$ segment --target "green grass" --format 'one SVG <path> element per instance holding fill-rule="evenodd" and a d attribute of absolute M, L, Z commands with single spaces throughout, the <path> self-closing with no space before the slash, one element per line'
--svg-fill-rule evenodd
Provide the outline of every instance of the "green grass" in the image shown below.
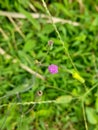
<path fill-rule="evenodd" d="M 98 6 L 97 8 L 98 3 L 97 0 L 93 1 L 89 0 L 90 1 L 77 0 L 73 1 L 65 0 L 55 0 L 51 1 L 47 0 L 39 0 L 35 1 L 31 0 L 23 1 L 25 0 L 13 0 L 15 1 L 8 0 L 0 1 L 0 130 L 23 130 L 21 129 L 30 130 L 98 130 Z M 58 73 L 53 75 L 48 72 L 48 67 L 50 64 L 54 64 L 58 65 L 59 71 Z M 49 46 L 48 43 L 51 39 L 53 42 L 53 46 Z M 60 22 L 56 22 L 59 17 Z"/>

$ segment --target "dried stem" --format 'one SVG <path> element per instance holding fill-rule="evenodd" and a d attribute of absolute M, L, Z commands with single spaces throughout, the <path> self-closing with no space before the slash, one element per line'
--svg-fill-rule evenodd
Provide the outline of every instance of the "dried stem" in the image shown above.
<path fill-rule="evenodd" d="M 0 11 L 0 16 L 10 17 L 15 18 L 26 19 L 26 16 L 24 14 L 12 12 Z M 54 23 L 59 23 L 63 24 L 67 23 L 72 25 L 74 26 L 78 26 L 81 25 L 77 22 L 72 22 L 71 20 L 67 20 L 55 17 L 52 17 Z M 51 21 L 50 17 L 44 14 L 34 13 L 29 13 L 31 14 L 33 18 L 38 19 L 39 18 L 43 18 L 47 19 L 47 23 L 51 23 Z"/>

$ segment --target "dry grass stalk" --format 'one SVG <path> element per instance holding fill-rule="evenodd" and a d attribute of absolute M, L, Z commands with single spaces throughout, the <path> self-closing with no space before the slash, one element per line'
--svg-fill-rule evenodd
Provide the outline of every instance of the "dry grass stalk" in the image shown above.
<path fill-rule="evenodd" d="M 24 38 L 25 38 L 25 36 L 21 31 L 19 27 L 17 26 L 15 22 L 12 18 L 13 17 L 8 16 L 8 18 L 15 28 L 20 35 Z"/>
<path fill-rule="evenodd" d="M 4 16 L 8 17 L 17 18 L 26 19 L 26 16 L 24 14 L 12 12 L 0 11 L 0 16 Z M 55 17 L 52 17 L 54 23 L 60 23 L 65 24 L 66 23 L 70 24 L 74 26 L 78 26 L 81 25 L 77 22 L 72 22 L 71 20 L 67 20 Z M 41 18 L 43 18 L 47 19 L 47 23 L 51 23 L 51 21 L 49 17 L 50 16 L 48 16 L 44 14 L 35 13 L 31 13 L 32 17 L 36 19 Z"/>
<path fill-rule="evenodd" d="M 8 36 L 6 34 L 3 30 L 4 29 L 0 28 L 0 31 L 5 39 L 6 40 L 8 40 Z"/>

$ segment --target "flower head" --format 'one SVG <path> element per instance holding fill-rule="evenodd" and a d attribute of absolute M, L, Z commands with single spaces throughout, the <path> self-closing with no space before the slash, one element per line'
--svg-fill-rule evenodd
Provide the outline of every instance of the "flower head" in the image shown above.
<path fill-rule="evenodd" d="M 48 69 L 51 74 L 55 74 L 58 73 L 58 66 L 53 64 L 51 64 L 48 68 Z"/>
<path fill-rule="evenodd" d="M 53 41 L 51 40 L 49 40 L 48 43 L 49 46 L 52 46 L 53 45 Z"/>
<path fill-rule="evenodd" d="M 52 50 L 53 48 L 53 41 L 51 40 L 49 40 L 48 43 L 49 50 Z"/>

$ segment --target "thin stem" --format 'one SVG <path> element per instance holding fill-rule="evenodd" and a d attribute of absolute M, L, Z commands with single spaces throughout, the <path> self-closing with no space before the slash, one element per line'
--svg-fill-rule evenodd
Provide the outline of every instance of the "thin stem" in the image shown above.
<path fill-rule="evenodd" d="M 83 96 L 84 97 L 86 97 L 92 90 L 98 86 L 98 83 L 96 84 L 87 91 Z"/>
<path fill-rule="evenodd" d="M 9 105 L 24 105 L 22 106 L 28 105 L 41 104 L 51 103 L 55 103 L 57 101 L 53 100 L 47 100 L 49 101 L 45 101 L 33 102 L 34 101 L 28 102 L 20 102 L 16 103 L 18 102 L 14 103 L 4 104 L 0 106 L 0 108 L 5 107 Z"/>
<path fill-rule="evenodd" d="M 84 105 L 83 100 L 82 102 L 82 107 L 84 120 L 85 125 L 85 129 L 88 130 L 87 119 L 86 118 Z"/>
<path fill-rule="evenodd" d="M 55 30 L 60 41 L 62 45 L 65 50 L 65 52 L 67 55 L 74 69 L 77 71 L 77 69 L 74 63 L 73 62 L 73 61 L 70 55 L 68 50 L 65 46 L 63 41 L 57 28 L 54 22 L 53 21 L 52 17 L 50 13 L 44 0 L 42 0 L 43 5 L 47 12 L 47 13 L 49 16 L 52 22 L 52 24 Z"/>

